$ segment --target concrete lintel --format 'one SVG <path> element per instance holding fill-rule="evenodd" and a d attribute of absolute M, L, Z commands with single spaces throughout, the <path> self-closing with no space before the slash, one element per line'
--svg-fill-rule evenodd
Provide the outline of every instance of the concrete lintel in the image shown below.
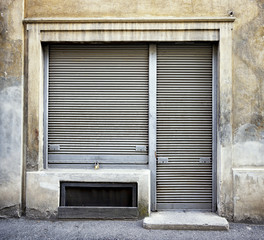
<path fill-rule="evenodd" d="M 229 230 L 229 224 L 225 218 L 221 217 L 214 213 L 209 212 L 189 211 L 159 211 L 161 212 L 151 213 L 151 217 L 146 217 L 143 222 L 143 227 L 147 229 L 175 230 Z"/>
<path fill-rule="evenodd" d="M 79 23 L 98 22 L 102 22 L 106 23 L 110 22 L 148 22 L 146 23 L 155 22 L 234 22 L 236 18 L 234 17 L 181 17 L 177 18 L 25 18 L 22 22 L 27 24 L 30 23 Z"/>

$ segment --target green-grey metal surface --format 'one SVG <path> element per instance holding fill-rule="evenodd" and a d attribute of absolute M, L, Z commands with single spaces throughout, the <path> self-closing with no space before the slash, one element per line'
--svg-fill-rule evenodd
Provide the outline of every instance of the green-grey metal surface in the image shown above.
<path fill-rule="evenodd" d="M 107 164 L 107 158 L 112 163 L 147 163 L 148 145 L 148 44 L 128 45 L 117 45 L 103 44 L 101 45 L 51 45 L 49 50 L 48 109 L 48 143 L 50 147 L 48 151 L 50 163 L 83 163 L 93 161 L 96 156 Z M 59 144 L 60 150 L 51 150 L 55 146 Z M 146 145 L 146 151 L 137 151 L 137 149 L 143 149 Z"/>

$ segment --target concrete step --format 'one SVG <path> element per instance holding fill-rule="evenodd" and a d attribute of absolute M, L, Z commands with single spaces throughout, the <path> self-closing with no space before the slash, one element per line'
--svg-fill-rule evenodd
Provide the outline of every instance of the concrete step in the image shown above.
<path fill-rule="evenodd" d="M 160 211 L 151 213 L 150 217 L 146 217 L 143 221 L 143 227 L 147 229 L 175 230 L 229 230 L 229 223 L 225 218 L 221 217 L 214 213 L 209 212 L 191 211 Z"/>

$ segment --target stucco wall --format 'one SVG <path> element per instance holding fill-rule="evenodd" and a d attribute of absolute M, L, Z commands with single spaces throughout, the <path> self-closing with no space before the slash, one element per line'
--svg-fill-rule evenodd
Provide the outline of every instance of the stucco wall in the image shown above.
<path fill-rule="evenodd" d="M 6 0 L 0 2 L 0 216 L 20 216 L 21 190 L 21 166 L 22 162 L 21 151 L 21 129 L 22 115 L 22 92 L 23 70 L 23 26 L 22 22 L 23 14 L 23 0 Z"/>
<path fill-rule="evenodd" d="M 263 223 L 264 201 L 264 191 L 263 184 L 264 186 L 263 170 L 256 167 L 254 168 L 234 169 L 234 180 L 233 178 L 234 186 L 234 221 L 247 221 L 255 223 Z"/>
<path fill-rule="evenodd" d="M 237 221 L 264 222 L 264 194 L 263 190 L 264 176 L 264 23 L 264 0 L 257 1 L 234 1 L 233 4 L 237 19 L 234 26 L 233 43 L 233 137 L 233 167 L 234 215 L 234 219 Z"/>
<path fill-rule="evenodd" d="M 120 0 L 67 0 L 69 1 L 61 0 L 27 0 L 26 11 L 26 17 L 151 17 L 156 16 L 163 17 L 174 16 L 172 17 L 187 16 L 191 17 L 196 16 L 226 16 L 228 10 L 231 8 L 229 0 L 211 0 L 210 2 L 207 0 L 153 0 L 126 0 L 128 1 Z"/>

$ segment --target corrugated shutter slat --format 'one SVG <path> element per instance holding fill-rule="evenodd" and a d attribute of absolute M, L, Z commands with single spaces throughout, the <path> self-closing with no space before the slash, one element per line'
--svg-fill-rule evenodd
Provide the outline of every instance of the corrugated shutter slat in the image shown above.
<path fill-rule="evenodd" d="M 148 45 L 51 45 L 49 52 L 49 79 L 48 126 L 48 145 L 60 145 L 60 151 L 49 150 L 49 154 L 53 155 L 111 155 L 111 159 L 115 155 L 147 155 L 147 151 L 141 152 L 136 150 L 136 145 L 142 145 L 147 146 L 148 142 Z"/>
<path fill-rule="evenodd" d="M 168 157 L 169 162 L 161 164 L 157 162 L 157 203 L 158 209 L 174 209 L 172 208 L 196 209 L 203 208 L 210 209 L 212 200 L 212 163 L 199 163 L 200 157 L 212 157 L 212 47 L 207 44 L 183 45 L 163 44 L 159 44 L 157 56 L 157 157 Z"/>

